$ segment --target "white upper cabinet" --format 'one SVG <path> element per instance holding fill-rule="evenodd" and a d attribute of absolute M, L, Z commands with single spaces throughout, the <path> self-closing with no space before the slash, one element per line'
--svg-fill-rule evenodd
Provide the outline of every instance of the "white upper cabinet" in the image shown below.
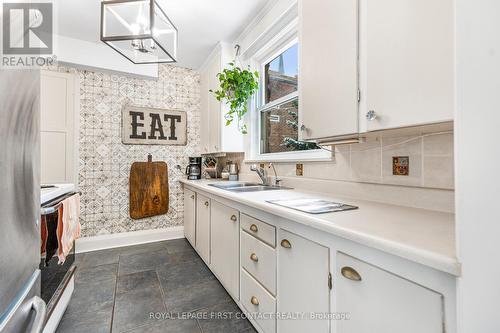
<path fill-rule="evenodd" d="M 362 108 L 360 114 L 362 124 L 368 131 L 419 125 L 453 120 L 454 40 L 453 16 L 454 10 L 453 0 L 379 0 L 375 1 L 361 0 L 362 15 L 360 52 L 362 57 L 360 74 L 363 82 L 362 93 Z M 377 117 L 368 121 L 367 114 L 371 110 Z"/>
<path fill-rule="evenodd" d="M 300 29 L 299 36 L 299 113 L 301 128 L 301 137 L 305 140 L 358 134 L 358 101 L 357 96 L 358 86 L 357 61 L 358 5 L 357 0 L 299 0 L 299 11 Z"/>
<path fill-rule="evenodd" d="M 212 53 L 202 67 L 200 71 L 200 88 L 201 126 L 200 130 L 201 148 L 201 153 L 230 152 L 242 152 L 244 148 L 244 136 L 238 131 L 236 119 L 230 126 L 225 126 L 226 121 L 224 117 L 228 108 L 225 102 L 218 102 L 213 94 L 209 90 L 215 91 L 219 89 L 219 81 L 217 76 L 233 59 L 232 46 L 221 42 Z"/>
<path fill-rule="evenodd" d="M 78 118 L 78 101 L 75 97 L 78 86 L 77 87 L 78 78 L 75 74 L 49 71 L 42 70 L 41 75 L 41 110 L 40 114 L 41 140 L 41 184 L 73 183 L 77 183 L 78 173 Z"/>
<path fill-rule="evenodd" d="M 453 0 L 382 0 L 376 1 L 358 0 L 299 0 L 300 38 L 299 99 L 301 138 L 307 140 L 354 137 L 363 132 L 440 123 L 453 120 L 454 80 L 454 49 Z"/>

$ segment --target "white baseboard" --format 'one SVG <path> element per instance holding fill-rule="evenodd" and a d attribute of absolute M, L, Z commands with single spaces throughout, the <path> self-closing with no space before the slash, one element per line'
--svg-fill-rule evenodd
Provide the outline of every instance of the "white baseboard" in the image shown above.
<path fill-rule="evenodd" d="M 148 243 L 173 239 L 184 238 L 184 226 L 177 226 L 168 228 L 149 230 L 136 231 L 114 234 L 86 237 L 76 240 L 75 251 L 77 253 L 81 253 L 114 248 Z"/>

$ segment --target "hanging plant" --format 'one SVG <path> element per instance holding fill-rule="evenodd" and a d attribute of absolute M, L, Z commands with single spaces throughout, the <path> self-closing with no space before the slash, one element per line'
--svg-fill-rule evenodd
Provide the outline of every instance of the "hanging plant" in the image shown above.
<path fill-rule="evenodd" d="M 259 74 L 257 71 L 251 72 L 249 66 L 248 69 L 241 69 L 232 62 L 228 64 L 232 67 L 224 69 L 221 73 L 216 74 L 220 84 L 220 89 L 216 90 L 217 91 L 210 90 L 218 101 L 224 101 L 229 107 L 229 111 L 225 114 L 226 126 L 229 126 L 236 117 L 238 124 L 238 128 L 241 133 L 247 134 L 247 129 L 246 125 L 242 123 L 243 116 L 248 112 L 248 100 L 258 91 L 258 82 Z"/>

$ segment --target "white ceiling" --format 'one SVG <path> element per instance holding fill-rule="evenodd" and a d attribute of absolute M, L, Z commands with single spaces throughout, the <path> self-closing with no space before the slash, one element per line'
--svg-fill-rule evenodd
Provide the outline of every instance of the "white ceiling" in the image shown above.
<path fill-rule="evenodd" d="M 231 42 L 242 32 L 247 25 L 264 6 L 269 0 L 157 0 L 179 30 L 178 57 L 178 65 L 185 67 L 197 69 L 201 66 L 218 41 Z M 57 14 L 58 33 L 65 36 L 92 42 L 100 42 L 100 0 L 57 0 Z M 122 57 L 117 52 L 116 57 Z"/>

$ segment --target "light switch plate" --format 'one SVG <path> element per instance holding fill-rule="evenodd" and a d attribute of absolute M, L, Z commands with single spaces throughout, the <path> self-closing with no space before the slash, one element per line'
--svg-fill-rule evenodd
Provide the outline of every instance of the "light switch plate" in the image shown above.
<path fill-rule="evenodd" d="M 402 176 L 408 176 L 409 174 L 409 156 L 393 156 L 393 175 Z"/>

